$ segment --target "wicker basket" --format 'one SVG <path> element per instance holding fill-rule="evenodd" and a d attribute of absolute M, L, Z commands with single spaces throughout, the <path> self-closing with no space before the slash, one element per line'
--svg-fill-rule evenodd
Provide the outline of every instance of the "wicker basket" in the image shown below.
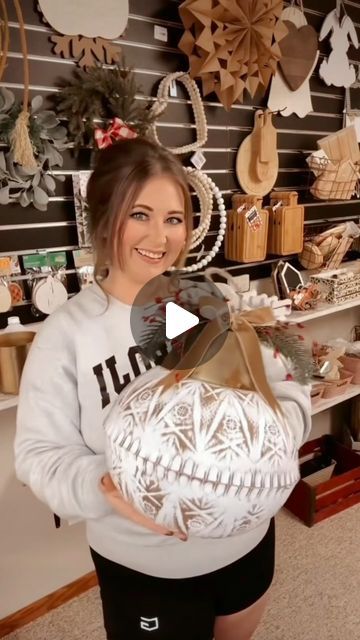
<path fill-rule="evenodd" d="M 302 251 L 298 257 L 300 263 L 305 269 L 309 270 L 316 269 L 320 268 L 323 264 L 324 258 L 318 246 L 311 242 L 305 242 Z"/>
<path fill-rule="evenodd" d="M 359 186 L 359 166 L 348 159 L 341 162 L 329 161 L 318 176 L 310 189 L 310 191 L 315 198 L 322 200 L 350 200 L 357 191 Z"/>
<path fill-rule="evenodd" d="M 340 396 L 347 391 L 349 386 L 351 383 L 354 375 L 348 372 L 340 371 L 340 380 L 325 381 L 324 384 L 323 394 L 322 395 L 323 399 L 329 399 L 335 397 Z"/>

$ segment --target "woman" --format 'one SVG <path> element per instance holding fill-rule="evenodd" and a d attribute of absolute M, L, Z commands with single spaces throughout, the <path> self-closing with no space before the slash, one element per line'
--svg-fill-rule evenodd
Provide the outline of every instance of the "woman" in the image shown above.
<path fill-rule="evenodd" d="M 121 142 L 99 153 L 96 166 L 88 184 L 88 200 L 98 271 L 104 271 L 103 279 L 81 292 L 47 319 L 30 352 L 22 377 L 15 448 L 17 476 L 61 518 L 86 520 L 88 539 L 100 586 L 107 640 L 134 640 L 149 637 L 166 640 L 247 640 L 252 636 L 266 605 L 274 568 L 274 522 L 267 521 L 248 532 L 222 539 L 200 539 L 164 529 L 135 511 L 116 490 L 107 471 L 105 460 L 103 423 L 111 403 L 131 379 L 146 371 L 130 330 L 131 304 L 142 287 L 155 276 L 165 273 L 171 265 L 181 265 L 186 255 L 191 233 L 191 204 L 185 173 L 177 159 L 169 152 L 148 141 L 139 139 Z M 309 430 L 309 393 L 294 382 L 288 382 L 283 396 L 277 394 L 299 446 Z"/>

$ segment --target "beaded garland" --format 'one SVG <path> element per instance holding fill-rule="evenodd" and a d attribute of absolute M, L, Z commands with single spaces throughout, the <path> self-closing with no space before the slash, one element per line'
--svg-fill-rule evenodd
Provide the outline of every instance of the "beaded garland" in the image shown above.
<path fill-rule="evenodd" d="M 176 80 L 180 81 L 185 87 L 190 97 L 192 105 L 196 127 L 197 137 L 196 141 L 190 144 L 181 147 L 168 149 L 175 154 L 184 154 L 197 149 L 205 144 L 207 140 L 207 122 L 204 108 L 199 90 L 195 82 L 187 73 L 181 72 L 175 72 L 167 75 L 160 83 L 158 88 L 157 99 L 151 109 L 152 114 L 157 118 L 166 110 L 171 83 Z M 162 145 L 157 135 L 155 120 L 149 128 L 149 133 L 159 145 Z"/>
<path fill-rule="evenodd" d="M 204 173 L 190 167 L 186 167 L 185 170 L 188 174 L 189 183 L 198 191 L 201 206 L 205 204 L 205 200 L 201 200 L 205 191 L 209 202 L 211 198 L 211 207 L 207 214 L 202 215 L 202 221 L 199 226 L 202 227 L 200 233 L 198 228 L 194 231 L 204 238 L 210 225 L 212 209 L 212 197 L 214 196 L 217 203 L 220 216 L 220 222 L 219 231 L 213 247 L 207 255 L 199 261 L 188 266 L 179 269 L 171 266 L 170 270 L 176 270 L 187 272 L 194 272 L 199 270 L 206 266 L 217 254 L 225 236 L 226 224 L 226 210 L 223 198 L 219 189 L 213 181 Z M 199 188 L 200 183 L 201 187 Z"/>
<path fill-rule="evenodd" d="M 213 208 L 213 196 L 216 199 L 220 215 L 220 228 L 214 246 L 206 256 L 197 262 L 179 270 L 186 272 L 193 272 L 201 269 L 207 265 L 217 254 L 225 236 L 226 224 L 226 211 L 224 201 L 218 188 L 215 184 L 206 174 L 199 170 L 191 167 L 185 167 L 189 184 L 193 187 L 200 201 L 200 222 L 198 226 L 193 232 L 189 250 L 194 249 L 203 241 L 209 230 Z M 149 132 L 157 143 L 161 146 L 156 129 L 156 119 L 166 110 L 171 83 L 176 80 L 182 82 L 189 94 L 193 110 L 197 135 L 196 142 L 176 148 L 168 148 L 173 154 L 184 154 L 195 150 L 205 144 L 207 140 L 207 122 L 204 108 L 199 90 L 195 82 L 186 72 L 174 72 L 164 77 L 158 88 L 157 99 L 151 110 L 156 117 L 150 127 Z M 174 266 L 169 270 L 176 270 Z"/>
<path fill-rule="evenodd" d="M 208 178 L 201 170 L 193 169 L 190 167 L 184 168 L 187 173 L 188 182 L 195 192 L 199 200 L 200 208 L 200 224 L 193 230 L 191 243 L 189 248 L 193 249 L 201 243 L 205 237 L 210 227 L 211 221 L 211 216 L 213 209 L 213 194 L 208 185 Z"/>

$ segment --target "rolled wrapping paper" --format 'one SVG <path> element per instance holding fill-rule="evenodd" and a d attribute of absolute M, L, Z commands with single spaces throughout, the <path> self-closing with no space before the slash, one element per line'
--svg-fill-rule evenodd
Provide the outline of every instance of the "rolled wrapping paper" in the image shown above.
<path fill-rule="evenodd" d="M 275 514 L 286 501 L 299 477 L 296 443 L 291 431 L 283 419 L 266 379 L 258 339 L 251 322 L 269 321 L 271 310 L 263 309 L 234 315 L 223 346 L 213 358 L 207 362 L 170 373 L 163 367 L 155 367 L 133 381 L 120 394 L 109 413 L 105 423 L 107 461 L 113 480 L 123 495 L 139 512 L 151 517 L 159 524 L 201 537 L 227 537 L 255 527 Z M 203 342 L 205 330 L 217 336 L 225 329 L 215 320 L 210 322 L 200 336 Z"/>

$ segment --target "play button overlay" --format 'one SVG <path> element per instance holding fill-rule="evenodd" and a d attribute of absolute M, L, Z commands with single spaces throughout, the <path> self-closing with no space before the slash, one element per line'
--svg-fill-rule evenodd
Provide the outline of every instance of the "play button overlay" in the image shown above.
<path fill-rule="evenodd" d="M 181 307 L 173 302 L 169 302 L 166 304 L 165 319 L 165 333 L 167 339 L 172 339 L 177 337 L 198 324 L 200 321 L 199 317 Z"/>
<path fill-rule="evenodd" d="M 181 272 L 175 272 L 170 276 L 159 275 L 149 281 L 140 291 L 132 304 L 130 321 L 132 334 L 146 368 L 158 364 L 170 369 L 181 369 L 185 355 L 187 364 L 183 368 L 196 367 L 211 359 L 224 343 L 230 322 L 229 308 L 224 295 L 216 284 L 204 279 L 197 281 L 192 280 Z M 215 317 L 219 319 L 221 329 L 208 350 L 199 357 L 199 351 L 192 348 L 202 332 Z M 196 360 L 192 361 L 194 351 Z"/>

